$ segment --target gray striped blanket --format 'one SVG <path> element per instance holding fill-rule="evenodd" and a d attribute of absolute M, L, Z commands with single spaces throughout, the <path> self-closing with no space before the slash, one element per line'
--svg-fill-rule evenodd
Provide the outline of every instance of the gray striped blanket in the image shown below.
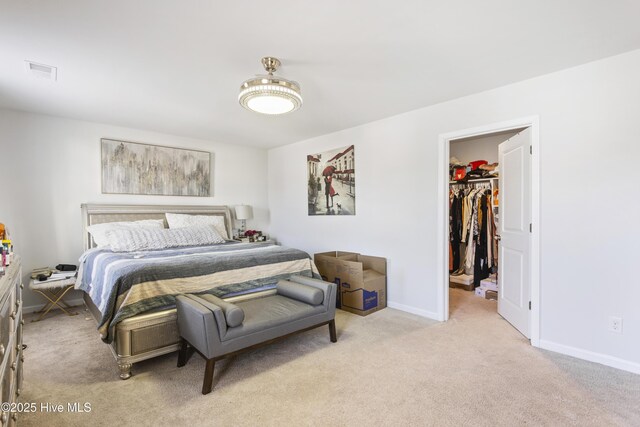
<path fill-rule="evenodd" d="M 98 328 L 104 342 L 112 342 L 115 325 L 122 320 L 151 310 L 175 307 L 175 296 L 184 293 L 208 293 L 223 298 L 274 288 L 278 280 L 297 274 L 319 278 L 317 269 L 307 253 L 299 250 L 278 246 L 271 243 L 249 243 L 229 242 L 224 244 L 140 252 L 116 253 L 106 249 L 91 249 L 82 254 L 76 288 L 87 293 L 102 315 Z"/>

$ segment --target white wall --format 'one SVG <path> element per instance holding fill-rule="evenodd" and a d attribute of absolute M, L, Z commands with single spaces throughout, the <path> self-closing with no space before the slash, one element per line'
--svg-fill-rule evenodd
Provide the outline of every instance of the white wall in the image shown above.
<path fill-rule="evenodd" d="M 489 164 L 498 162 L 498 145 L 515 135 L 520 131 L 510 131 L 484 136 L 451 141 L 450 148 L 450 156 L 454 156 L 463 163 L 467 164 L 472 161 L 479 160 L 486 160 Z"/>
<path fill-rule="evenodd" d="M 640 112 L 640 50 L 626 54 L 433 106 L 269 151 L 269 203 L 272 220 L 271 230 L 283 244 L 301 248 L 311 253 L 336 249 L 388 257 L 388 298 L 391 305 L 434 317 L 438 308 L 437 255 L 437 179 L 439 134 L 535 115 L 540 117 L 541 210 L 541 346 L 635 371 L 640 373 L 640 283 L 637 273 L 640 200 L 637 196 L 640 170 L 635 164 L 640 157 L 637 122 Z M 357 178 L 357 215 L 352 217 L 307 216 L 306 155 L 355 143 Z M 622 335 L 608 331 L 607 319 L 612 315 L 624 317 L 624 329 Z"/>
<path fill-rule="evenodd" d="M 245 203 L 253 206 L 254 219 L 248 221 L 248 226 L 264 230 L 268 224 L 267 185 L 265 181 L 267 157 L 266 150 L 243 147 L 139 130 L 4 110 L 0 110 L 0 175 L 3 183 L 0 192 L 0 219 L 10 230 L 17 252 L 22 256 L 25 276 L 34 268 L 61 263 L 77 264 L 82 251 L 81 203 L 174 204 L 199 205 L 232 205 Z M 208 151 L 212 153 L 213 167 L 212 185 L 213 197 L 180 197 L 101 194 L 100 140 L 104 137 Z M 27 291 L 24 298 L 25 307 L 38 306 L 44 299 Z"/>

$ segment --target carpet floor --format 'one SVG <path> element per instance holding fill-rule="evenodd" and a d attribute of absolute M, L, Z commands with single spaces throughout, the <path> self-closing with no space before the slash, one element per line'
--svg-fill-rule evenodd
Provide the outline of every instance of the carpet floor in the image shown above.
<path fill-rule="evenodd" d="M 496 313 L 496 304 L 462 290 L 451 290 L 451 321 L 440 323 L 388 308 L 364 318 L 339 310 L 337 315 L 338 343 L 331 344 L 326 326 L 217 363 L 212 394 L 200 395 L 205 363 L 196 353 L 184 368 L 176 368 L 176 353 L 133 365 L 134 377 L 121 381 L 110 350 L 99 340 L 94 323 L 87 311 L 71 318 L 57 313 L 35 324 L 26 319 L 23 342 L 27 343 L 22 402 L 36 402 L 38 412 L 19 414 L 19 426 L 206 425 L 301 425 L 334 426 L 369 425 L 459 426 L 570 425 L 583 426 L 640 425 L 640 376 L 531 347 L 526 339 Z M 65 409 L 69 402 L 90 403 L 91 412 L 71 413 Z M 63 413 L 45 412 L 40 407 L 44 403 L 65 405 Z"/>

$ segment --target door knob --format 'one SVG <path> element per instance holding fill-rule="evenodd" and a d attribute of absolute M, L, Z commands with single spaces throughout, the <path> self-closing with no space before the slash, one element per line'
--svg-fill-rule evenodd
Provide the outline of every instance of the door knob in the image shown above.
<path fill-rule="evenodd" d="M 502 240 L 501 239 L 501 236 L 497 234 L 493 236 L 495 237 L 494 238 L 498 241 Z"/>

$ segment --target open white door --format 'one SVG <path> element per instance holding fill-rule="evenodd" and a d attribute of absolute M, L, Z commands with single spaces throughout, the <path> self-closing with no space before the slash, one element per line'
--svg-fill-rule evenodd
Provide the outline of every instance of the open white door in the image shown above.
<path fill-rule="evenodd" d="M 530 154 L 531 138 L 531 129 L 527 128 L 499 146 L 500 183 L 499 238 L 498 285 L 498 313 L 529 339 L 530 337 L 530 307 L 531 229 L 531 158 Z"/>

